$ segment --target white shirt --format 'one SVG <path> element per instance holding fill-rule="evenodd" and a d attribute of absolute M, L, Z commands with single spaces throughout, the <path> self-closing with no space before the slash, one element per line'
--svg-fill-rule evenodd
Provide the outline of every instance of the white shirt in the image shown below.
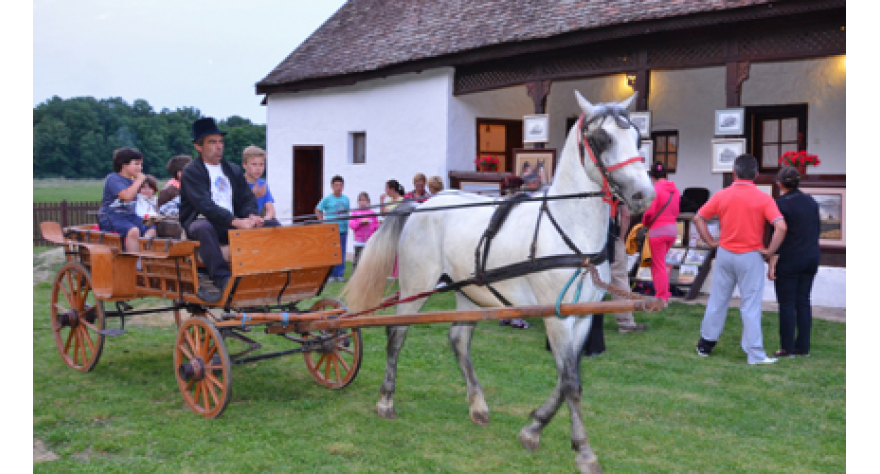
<path fill-rule="evenodd" d="M 233 214 L 233 202 L 231 185 L 228 178 L 224 173 L 220 164 L 214 165 L 205 163 L 209 176 L 212 200 L 216 204 L 226 209 Z"/>

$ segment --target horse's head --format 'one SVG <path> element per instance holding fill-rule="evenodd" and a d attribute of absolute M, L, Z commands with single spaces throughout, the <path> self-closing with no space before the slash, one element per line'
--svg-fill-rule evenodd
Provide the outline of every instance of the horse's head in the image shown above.
<path fill-rule="evenodd" d="M 640 134 L 638 128 L 629 120 L 629 109 L 636 97 L 636 93 L 624 102 L 593 105 L 578 92 L 574 91 L 583 113 L 577 124 L 578 129 L 581 157 L 589 177 L 597 183 L 606 183 L 612 192 L 627 205 L 632 213 L 637 214 L 644 212 L 653 200 L 655 193 L 647 172 L 649 164 L 645 163 L 639 152 L 640 144 Z"/>

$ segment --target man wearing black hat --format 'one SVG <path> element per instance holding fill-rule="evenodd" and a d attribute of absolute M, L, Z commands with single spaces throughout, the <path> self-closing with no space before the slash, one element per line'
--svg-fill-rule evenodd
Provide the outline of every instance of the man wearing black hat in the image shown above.
<path fill-rule="evenodd" d="M 197 120 L 193 125 L 193 141 L 199 156 L 188 164 L 182 172 L 180 194 L 181 198 L 179 219 L 189 238 L 200 242 L 199 253 L 213 284 L 200 285 L 197 296 L 208 302 L 216 302 L 221 298 L 231 276 L 230 266 L 222 256 L 221 245 L 228 244 L 228 231 L 233 228 L 245 229 L 265 226 L 264 220 L 258 215 L 256 199 L 247 182 L 241 168 L 222 159 L 224 144 L 223 137 L 227 132 L 219 130 L 213 118 L 208 117 Z"/>

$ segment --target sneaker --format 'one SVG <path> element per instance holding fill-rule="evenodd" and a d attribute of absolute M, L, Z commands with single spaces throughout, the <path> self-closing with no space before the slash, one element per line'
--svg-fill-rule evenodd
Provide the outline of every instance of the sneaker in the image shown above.
<path fill-rule="evenodd" d="M 696 346 L 697 354 L 703 357 L 707 357 L 709 356 L 717 341 L 708 341 L 701 337 Z"/>
<path fill-rule="evenodd" d="M 765 359 L 755 362 L 749 362 L 749 365 L 768 365 L 773 364 L 777 362 L 777 358 L 773 358 L 765 357 Z"/>
<path fill-rule="evenodd" d="M 221 280 L 219 285 L 214 285 L 209 278 L 201 282 L 197 295 L 202 300 L 209 303 L 214 303 L 220 300 L 226 288 L 229 279 Z"/>
<path fill-rule="evenodd" d="M 640 324 L 632 327 L 623 327 L 619 328 L 619 332 L 623 334 L 628 334 L 636 332 L 644 331 L 648 330 L 645 324 Z"/>
<path fill-rule="evenodd" d="M 531 325 L 531 324 L 521 319 L 517 318 L 510 321 L 510 325 L 512 328 L 519 329 L 527 329 L 532 326 Z"/>

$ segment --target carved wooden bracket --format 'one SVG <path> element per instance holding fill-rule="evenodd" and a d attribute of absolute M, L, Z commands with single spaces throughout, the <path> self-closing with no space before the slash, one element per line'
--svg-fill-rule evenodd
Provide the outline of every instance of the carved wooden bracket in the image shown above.
<path fill-rule="evenodd" d="M 750 71 L 750 61 L 741 61 L 739 62 L 731 62 L 727 63 L 726 99 L 728 107 L 737 107 L 741 105 L 741 100 L 742 84 L 748 79 Z"/>
<path fill-rule="evenodd" d="M 533 81 L 526 84 L 527 93 L 534 103 L 534 113 L 541 114 L 545 112 L 547 95 L 549 95 L 551 84 L 551 80 L 540 80 L 536 81 Z"/>

